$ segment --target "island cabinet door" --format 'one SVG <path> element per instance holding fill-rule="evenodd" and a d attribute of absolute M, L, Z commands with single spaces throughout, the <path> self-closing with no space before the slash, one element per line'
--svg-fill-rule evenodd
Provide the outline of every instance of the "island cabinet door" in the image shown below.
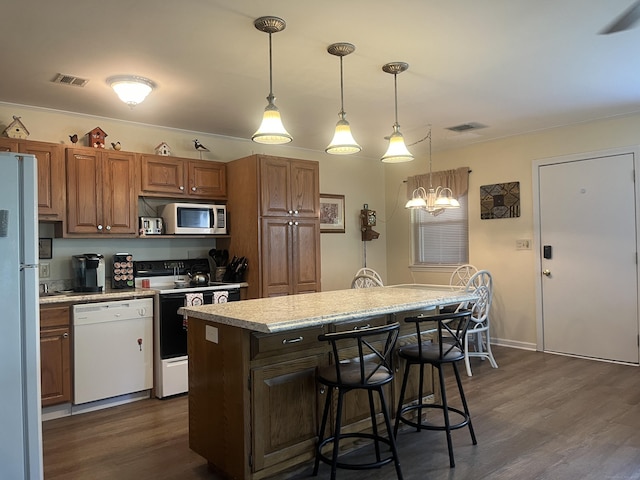
<path fill-rule="evenodd" d="M 289 460 L 296 459 L 292 464 L 307 461 L 313 459 L 318 429 L 324 403 L 324 390 L 316 383 L 316 369 L 326 358 L 324 353 L 252 369 L 253 461 L 253 472 L 267 470 Z"/>

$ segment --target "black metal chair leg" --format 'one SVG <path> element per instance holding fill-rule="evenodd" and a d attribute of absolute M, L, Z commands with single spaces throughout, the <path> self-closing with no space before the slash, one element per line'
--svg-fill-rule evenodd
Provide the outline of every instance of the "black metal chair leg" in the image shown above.
<path fill-rule="evenodd" d="M 476 438 L 472 423 L 471 418 L 466 399 L 462 385 L 460 376 L 459 371 L 456 364 L 452 363 L 453 366 L 460 395 L 463 406 L 464 411 L 468 420 L 468 425 L 473 445 L 477 444 Z"/>
<path fill-rule="evenodd" d="M 320 457 L 320 445 L 324 439 L 324 435 L 326 427 L 333 389 L 332 388 L 328 388 L 321 424 L 318 441 L 317 441 L 315 461 L 313 473 L 313 476 L 317 476 L 319 467 Z"/>
<path fill-rule="evenodd" d="M 380 396 L 381 403 L 381 407 L 383 414 L 387 431 L 387 434 L 389 438 L 389 442 L 397 474 L 398 480 L 403 480 L 403 475 L 402 475 L 395 437 L 392 433 L 391 426 L 391 422 L 389 417 L 389 413 L 387 405 L 382 387 L 380 387 L 378 391 Z"/>
<path fill-rule="evenodd" d="M 455 464 L 453 451 L 449 413 L 449 411 L 446 393 L 445 385 L 445 381 L 443 373 L 441 366 L 438 366 L 437 368 L 439 376 L 441 392 L 443 413 L 447 443 L 451 468 L 455 467 Z"/>
<path fill-rule="evenodd" d="M 342 411 L 343 403 L 343 393 L 342 389 L 338 389 L 338 398 L 335 425 L 333 443 L 333 451 L 331 469 L 331 480 L 335 480 L 336 476 L 336 472 L 338 460 L 339 448 L 339 443 L 341 428 Z"/>
<path fill-rule="evenodd" d="M 404 398 L 408 381 L 409 372 L 411 364 L 407 361 L 405 365 L 405 370 L 402 383 L 398 405 L 393 433 L 394 438 L 397 437 L 398 430 L 401 416 L 401 410 L 402 412 Z"/>
<path fill-rule="evenodd" d="M 368 390 L 369 405 L 370 411 L 370 416 L 372 424 L 372 432 L 374 436 L 374 442 L 376 457 L 376 461 L 380 462 L 381 460 L 380 446 L 378 438 L 378 431 L 376 417 L 373 395 L 373 390 Z"/>

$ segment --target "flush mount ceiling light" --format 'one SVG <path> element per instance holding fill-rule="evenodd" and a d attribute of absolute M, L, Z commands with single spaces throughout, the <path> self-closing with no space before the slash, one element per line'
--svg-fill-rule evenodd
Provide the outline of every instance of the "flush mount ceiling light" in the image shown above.
<path fill-rule="evenodd" d="M 401 73 L 407 70 L 409 66 L 406 62 L 393 62 L 383 65 L 382 70 L 386 73 L 393 74 L 394 78 L 395 104 L 395 122 L 393 126 L 393 132 L 389 139 L 388 149 L 381 159 L 382 162 L 389 163 L 398 163 L 412 161 L 414 158 L 408 150 L 406 146 L 402 135 L 399 130 L 400 126 L 398 123 L 397 92 L 397 74 Z"/>
<path fill-rule="evenodd" d="M 419 187 L 412 192 L 412 198 L 406 203 L 405 208 L 410 209 L 421 209 L 425 210 L 432 215 L 436 216 L 444 212 L 445 209 L 452 208 L 459 208 L 460 204 L 453 196 L 452 190 L 447 187 L 438 186 L 435 190 L 432 186 L 432 142 L 431 129 L 430 127 L 427 137 L 429 141 L 429 189 L 427 192 L 424 187 Z"/>
<path fill-rule="evenodd" d="M 281 32 L 286 26 L 285 20 L 272 16 L 259 17 L 254 22 L 255 28 L 261 31 L 269 34 L 269 84 L 270 90 L 267 98 L 268 104 L 265 110 L 261 124 L 257 131 L 253 134 L 252 139 L 255 142 L 265 144 L 282 144 L 292 142 L 292 137 L 286 130 L 282 123 L 279 110 L 274 103 L 275 98 L 272 87 L 272 41 L 271 37 L 273 33 Z"/>
<path fill-rule="evenodd" d="M 147 96 L 156 86 L 154 82 L 146 78 L 132 75 L 122 75 L 108 78 L 107 82 L 114 90 L 121 100 L 132 108 L 143 101 Z"/>
<path fill-rule="evenodd" d="M 343 57 L 350 54 L 355 50 L 355 46 L 349 43 L 334 43 L 327 48 L 328 53 L 340 57 L 340 81 L 341 109 L 338 115 L 339 119 L 336 125 L 335 132 L 332 141 L 325 150 L 328 154 L 344 155 L 357 153 L 361 151 L 361 147 L 355 140 L 352 135 L 349 123 L 345 119 L 343 87 Z"/>

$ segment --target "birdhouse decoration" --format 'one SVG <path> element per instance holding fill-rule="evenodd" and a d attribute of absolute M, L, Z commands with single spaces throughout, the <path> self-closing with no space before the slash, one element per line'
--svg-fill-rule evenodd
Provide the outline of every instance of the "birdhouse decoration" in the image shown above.
<path fill-rule="evenodd" d="M 29 136 L 29 132 L 25 126 L 20 119 L 22 117 L 13 116 L 13 122 L 10 123 L 4 131 L 4 133 L 7 137 L 17 139 L 25 139 Z"/>
<path fill-rule="evenodd" d="M 170 156 L 171 152 L 170 148 L 166 142 L 161 143 L 155 147 L 155 153 L 160 156 Z"/>
<path fill-rule="evenodd" d="M 109 135 L 100 128 L 101 127 L 97 127 L 92 130 L 86 134 L 88 137 L 88 141 L 89 141 L 88 145 L 97 148 L 105 148 L 105 138 Z"/>

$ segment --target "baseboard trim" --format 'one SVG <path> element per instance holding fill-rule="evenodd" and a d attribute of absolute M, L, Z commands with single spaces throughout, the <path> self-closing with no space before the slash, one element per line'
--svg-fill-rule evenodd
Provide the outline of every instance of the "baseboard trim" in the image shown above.
<path fill-rule="evenodd" d="M 516 348 L 524 350 L 535 351 L 538 349 L 535 343 L 523 342 L 511 340 L 495 338 L 491 337 L 491 344 L 494 345 L 503 346 L 512 348 Z"/>

